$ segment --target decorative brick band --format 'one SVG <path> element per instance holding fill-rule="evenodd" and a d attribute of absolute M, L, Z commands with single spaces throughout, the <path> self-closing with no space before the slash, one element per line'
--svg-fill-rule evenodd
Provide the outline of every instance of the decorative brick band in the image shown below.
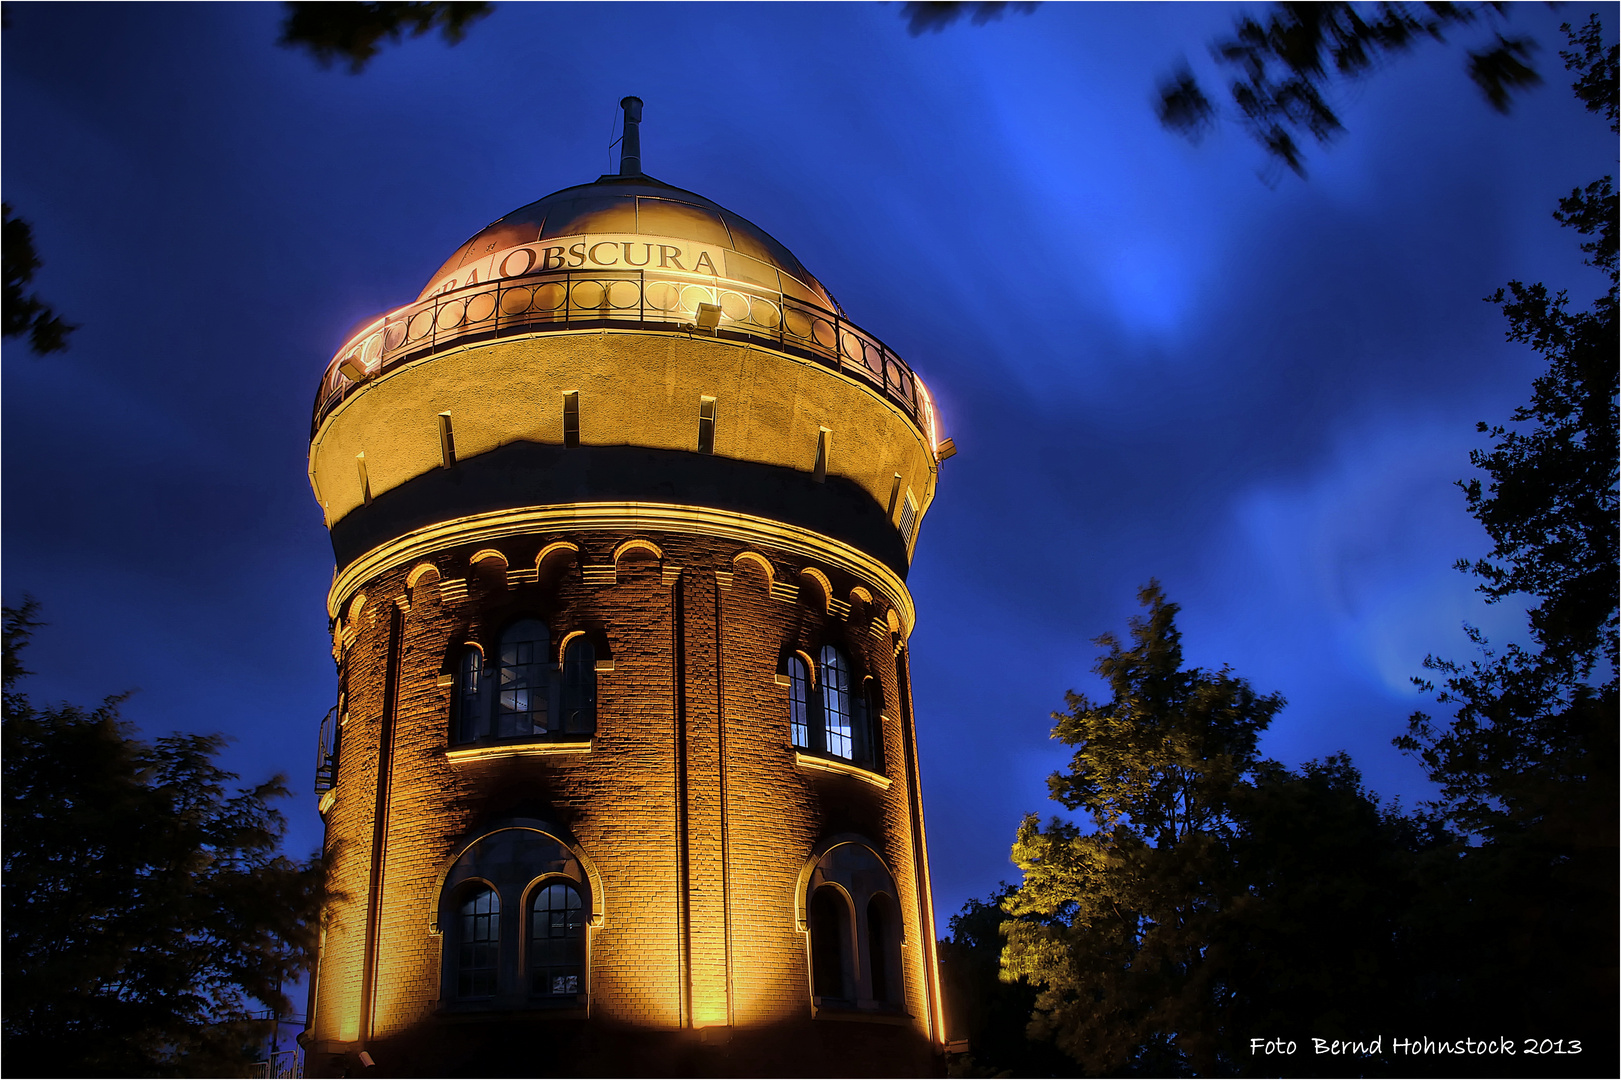
<path fill-rule="evenodd" d="M 778 549 L 790 555 L 831 564 L 875 586 L 895 610 L 900 635 L 907 638 L 915 622 L 915 608 L 905 584 L 888 566 L 851 545 L 799 527 L 746 514 L 669 504 L 639 503 L 583 503 L 493 512 L 453 519 L 413 531 L 378 547 L 350 564 L 335 580 L 328 596 L 328 614 L 335 618 L 348 598 L 374 577 L 397 566 L 415 562 L 449 546 L 492 541 L 517 535 L 616 530 L 686 533 Z M 465 578 L 440 582 L 441 594 L 447 601 L 466 599 Z M 582 566 L 588 584 L 596 566 Z"/>
<path fill-rule="evenodd" d="M 588 585 L 613 585 L 617 583 L 617 567 L 615 563 L 603 564 L 581 565 L 582 581 Z"/>

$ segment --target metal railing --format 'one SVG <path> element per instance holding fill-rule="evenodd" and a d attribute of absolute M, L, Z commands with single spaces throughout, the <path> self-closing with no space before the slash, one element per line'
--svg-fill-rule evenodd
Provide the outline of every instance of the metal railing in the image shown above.
<path fill-rule="evenodd" d="M 314 789 L 316 793 L 323 793 L 331 789 L 335 781 L 338 760 L 339 744 L 339 724 L 338 709 L 335 705 L 321 721 L 318 734 L 317 762 Z"/>
<path fill-rule="evenodd" d="M 562 270 L 494 280 L 442 293 L 387 313 L 343 345 L 328 366 L 316 397 L 311 435 L 342 400 L 369 379 L 399 365 L 452 346 L 509 336 L 615 325 L 696 332 L 695 315 L 701 303 L 719 307 L 715 337 L 766 342 L 780 350 L 813 360 L 878 387 L 932 439 L 933 427 L 927 395 L 913 371 L 884 344 L 837 313 L 781 293 L 736 282 L 663 271 Z"/>

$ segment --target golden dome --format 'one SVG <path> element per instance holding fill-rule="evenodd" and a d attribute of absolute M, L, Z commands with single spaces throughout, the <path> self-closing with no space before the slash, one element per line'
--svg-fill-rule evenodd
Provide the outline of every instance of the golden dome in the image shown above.
<path fill-rule="evenodd" d="M 495 278 L 510 278 L 541 270 L 674 269 L 761 286 L 842 314 L 833 298 L 788 249 L 760 227 L 701 196 L 644 175 L 607 175 L 592 183 L 563 189 L 514 211 L 482 229 L 459 248 L 427 282 L 418 300 Z"/>

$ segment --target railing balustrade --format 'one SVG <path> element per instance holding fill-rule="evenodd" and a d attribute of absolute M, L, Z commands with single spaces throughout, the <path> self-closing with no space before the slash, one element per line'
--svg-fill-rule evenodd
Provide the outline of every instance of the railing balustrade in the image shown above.
<path fill-rule="evenodd" d="M 328 366 L 315 402 L 312 432 L 348 394 L 375 375 L 453 345 L 505 336 L 624 323 L 659 329 L 694 331 L 694 316 L 701 303 L 720 307 L 718 337 L 767 341 L 783 351 L 810 358 L 878 387 L 927 433 L 933 433 L 927 397 L 913 371 L 884 344 L 837 313 L 777 292 L 730 281 L 679 276 L 669 272 L 564 270 L 493 280 L 430 297 L 388 313 L 346 343 Z"/>
<path fill-rule="evenodd" d="M 317 794 L 328 791 L 335 782 L 339 747 L 338 743 L 340 725 L 337 706 L 333 706 L 321 721 L 318 734 L 317 762 L 314 789 Z"/>

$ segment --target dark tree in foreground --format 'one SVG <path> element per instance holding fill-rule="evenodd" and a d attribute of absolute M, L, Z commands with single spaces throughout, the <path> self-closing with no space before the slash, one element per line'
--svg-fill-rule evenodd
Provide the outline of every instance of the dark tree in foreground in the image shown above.
<path fill-rule="evenodd" d="M 299 979 L 313 948 L 324 876 L 316 859 L 299 864 L 277 854 L 285 823 L 271 803 L 287 794 L 281 777 L 232 792 L 234 776 L 214 764 L 222 737 L 176 734 L 148 743 L 137 738 L 117 714 L 117 697 L 90 711 L 70 705 L 37 707 L 15 688 L 23 672 L 18 654 L 38 625 L 33 602 L 4 612 L 4 936 L 3 1029 L 8 1075 L 239 1075 L 257 1055 L 265 1024 L 251 1018 L 267 1009 L 291 1012 L 280 988 Z"/>
<path fill-rule="evenodd" d="M 308 50 L 324 68 L 339 60 L 347 62 L 350 73 L 359 74 L 380 50 L 383 42 L 398 44 L 405 36 L 420 37 L 436 29 L 448 44 L 459 44 L 471 24 L 491 13 L 494 5 L 484 2 L 451 2 L 447 0 L 431 0 L 427 2 L 287 2 L 279 45 Z"/>
<path fill-rule="evenodd" d="M 1529 644 L 1493 650 L 1478 629 L 1469 628 L 1481 657 L 1466 663 L 1430 657 L 1425 663 L 1442 684 L 1436 699 L 1453 713 L 1441 721 L 1419 712 L 1397 745 L 1418 757 L 1442 791 L 1434 809 L 1465 837 L 1450 886 L 1458 893 L 1449 930 L 1474 945 L 1450 984 L 1459 1017 L 1493 1017 L 1530 1031 L 1560 1031 L 1605 1043 L 1613 1065 L 1617 1014 L 1618 811 L 1617 668 L 1618 453 L 1617 203 L 1610 176 L 1561 199 L 1555 218 L 1585 237 L 1586 262 L 1608 277 L 1608 289 L 1585 311 L 1572 311 L 1565 293 L 1515 281 L 1489 299 L 1508 316 L 1508 340 L 1530 345 L 1548 362 L 1527 404 L 1515 410 L 1507 425 L 1479 425 L 1493 444 L 1470 459 L 1486 476 L 1463 483 L 1469 508 L 1494 542 L 1488 557 L 1458 565 L 1476 575 L 1489 602 L 1528 600 Z M 1616 132 L 1616 48 L 1604 49 L 1597 19 L 1571 35 L 1573 50 L 1561 54 L 1579 77 L 1573 88 L 1590 111 L 1605 115 Z"/>
<path fill-rule="evenodd" d="M 1427 41 L 1444 41 L 1446 33 L 1498 20 L 1507 7 L 1503 4 L 1292 2 L 1274 4 L 1265 19 L 1240 17 L 1232 35 L 1210 46 L 1215 60 L 1230 73 L 1229 90 L 1237 120 L 1274 161 L 1304 176 L 1304 138 L 1322 145 L 1337 135 L 1344 126 L 1330 99 L 1340 84 L 1368 75 L 1386 61 Z M 1465 70 L 1493 108 L 1506 113 L 1514 94 L 1542 81 L 1529 62 L 1537 43 L 1524 36 L 1506 36 L 1493 28 L 1478 48 L 1469 51 Z M 1219 110 L 1186 66 L 1161 82 L 1157 110 L 1163 126 L 1195 140 L 1219 121 Z"/>
<path fill-rule="evenodd" d="M 1175 606 L 1152 584 L 1140 593 L 1147 615 L 1132 620 L 1130 648 L 1106 634 L 1096 670 L 1111 685 L 1111 700 L 1096 703 L 1072 691 L 1053 736 L 1076 748 L 1071 767 L 1049 779 L 1053 797 L 1081 815 L 1090 828 L 1054 818 L 1045 828 L 1032 814 L 1021 826 L 1012 856 L 1024 872 L 1024 884 L 1006 899 L 1004 976 L 1041 987 L 1029 1033 L 1054 1043 L 1089 1073 L 1195 1074 L 1265 1072 L 1289 1067 L 1250 1054 L 1250 1037 L 1371 1039 L 1382 1021 L 1404 1016 L 1398 1004 L 1406 993 L 1401 916 L 1411 894 L 1416 853 L 1425 843 L 1410 821 L 1380 809 L 1343 755 L 1293 771 L 1257 756 L 1257 739 L 1284 703 L 1275 695 L 1261 695 L 1228 670 L 1184 669 Z M 1311 1071 L 1368 1071 L 1377 1061 L 1311 1061 Z"/>
<path fill-rule="evenodd" d="M 34 274 L 43 265 L 34 246 L 31 226 L 24 219 L 15 216 L 8 202 L 3 208 L 3 241 L 0 245 L 0 256 L 4 269 L 3 332 L 5 337 L 27 336 L 30 349 L 40 356 L 67 348 L 66 338 L 76 327 L 68 323 L 29 290 Z"/>

